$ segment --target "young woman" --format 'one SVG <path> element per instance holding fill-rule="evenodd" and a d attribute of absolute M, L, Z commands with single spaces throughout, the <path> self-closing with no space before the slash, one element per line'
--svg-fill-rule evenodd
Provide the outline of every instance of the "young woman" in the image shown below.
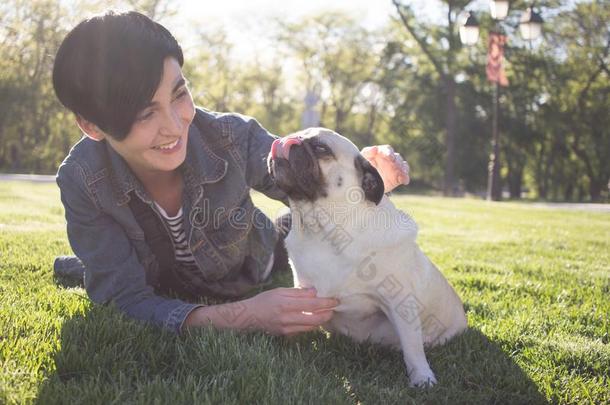
<path fill-rule="evenodd" d="M 229 304 L 204 306 L 194 303 L 197 297 L 212 296 L 236 299 L 267 280 L 272 272 L 288 267 L 281 236 L 287 234 L 289 217 L 282 217 L 278 229 L 252 202 L 248 192 L 252 188 L 286 203 L 286 196 L 275 187 L 267 172 L 266 159 L 274 138 L 256 120 L 237 114 L 223 114 L 195 108 L 182 71 L 183 54 L 176 40 L 163 26 L 136 12 L 108 13 L 80 22 L 66 37 L 57 52 L 53 72 L 53 84 L 59 101 L 75 114 L 76 122 L 85 136 L 74 146 L 59 168 L 57 178 L 66 217 L 68 238 L 76 257 L 59 257 L 54 264 L 57 274 L 84 271 L 85 289 L 95 303 L 112 303 L 129 316 L 179 332 L 185 327 L 211 325 L 221 328 L 258 328 L 273 334 L 293 334 L 314 329 L 331 318 L 336 299 L 316 297 L 315 290 L 278 288 Z M 379 152 L 379 148 L 373 147 L 363 151 L 384 177 L 387 191 L 408 180 L 406 164 L 398 154 Z"/>

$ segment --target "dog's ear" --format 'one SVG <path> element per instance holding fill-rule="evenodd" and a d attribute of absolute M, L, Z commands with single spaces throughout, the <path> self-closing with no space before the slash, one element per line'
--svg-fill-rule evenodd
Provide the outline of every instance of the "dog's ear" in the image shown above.
<path fill-rule="evenodd" d="M 361 177 L 361 186 L 364 192 L 365 198 L 370 201 L 375 203 L 377 206 L 383 197 L 384 193 L 384 183 L 379 173 L 362 155 L 358 155 L 355 159 L 354 164 Z"/>

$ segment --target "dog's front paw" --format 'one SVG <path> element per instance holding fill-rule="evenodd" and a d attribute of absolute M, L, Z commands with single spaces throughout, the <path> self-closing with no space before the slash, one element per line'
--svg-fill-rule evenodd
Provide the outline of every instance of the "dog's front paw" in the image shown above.
<path fill-rule="evenodd" d="M 419 370 L 415 371 L 409 376 L 410 380 L 410 386 L 420 388 L 428 388 L 434 386 L 437 382 L 433 372 L 429 369 L 427 370 Z"/>

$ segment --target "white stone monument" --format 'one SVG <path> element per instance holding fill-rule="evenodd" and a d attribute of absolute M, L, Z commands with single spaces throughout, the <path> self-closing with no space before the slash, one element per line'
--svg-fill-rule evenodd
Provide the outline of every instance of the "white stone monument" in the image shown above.
<path fill-rule="evenodd" d="M 316 127 L 320 125 L 320 114 L 316 107 L 320 99 L 320 95 L 319 86 L 317 85 L 312 89 L 307 89 L 306 95 L 304 99 L 305 107 L 304 111 L 302 115 L 301 127 L 303 128 Z"/>

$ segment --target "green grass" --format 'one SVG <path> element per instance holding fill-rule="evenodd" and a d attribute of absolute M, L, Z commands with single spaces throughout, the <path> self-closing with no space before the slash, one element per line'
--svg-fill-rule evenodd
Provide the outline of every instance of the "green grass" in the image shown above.
<path fill-rule="evenodd" d="M 398 206 L 413 215 L 420 225 L 419 245 L 445 274 L 465 303 L 471 330 L 445 346 L 426 351 L 440 384 L 426 391 L 409 388 L 401 355 L 396 351 L 318 332 L 287 339 L 258 333 L 240 334 L 205 329 L 183 336 L 176 336 L 126 319 L 112 308 L 91 305 L 82 289 L 58 287 L 52 276 L 53 257 L 70 253 L 56 185 L 1 182 L 0 191 L 0 403 L 174 403 L 423 403 L 610 403 L 610 325 L 610 215 L 536 208 L 518 203 L 490 204 L 482 201 L 403 196 L 392 197 Z M 257 195 L 256 200 L 270 214 L 280 205 Z M 290 286 L 288 275 L 276 283 Z"/>

